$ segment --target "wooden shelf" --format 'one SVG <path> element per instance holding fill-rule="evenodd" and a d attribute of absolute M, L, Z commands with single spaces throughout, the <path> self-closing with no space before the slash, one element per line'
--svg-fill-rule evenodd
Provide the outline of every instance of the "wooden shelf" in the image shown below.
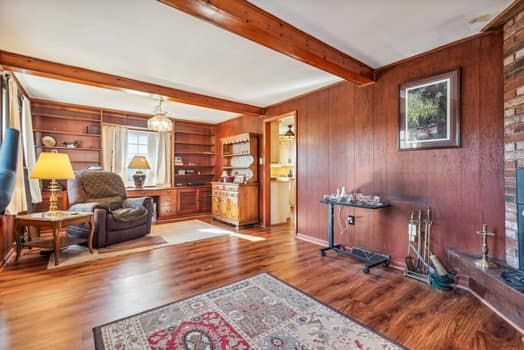
<path fill-rule="evenodd" d="M 54 249 L 54 239 L 39 239 L 23 243 L 20 245 L 27 247 L 37 247 L 43 249 Z M 71 245 L 84 243 L 88 240 L 85 238 L 60 237 L 60 249 Z"/>
<path fill-rule="evenodd" d="M 225 167 L 221 167 L 225 170 L 233 170 L 246 169 L 250 169 L 250 166 L 235 167 L 229 166 L 223 166 Z"/>
<path fill-rule="evenodd" d="M 73 132 L 69 132 L 52 130 L 34 129 L 33 132 L 51 133 L 56 134 L 66 135 L 73 136 L 79 136 L 94 137 L 98 137 L 98 138 L 102 135 L 97 134 L 77 133 Z"/>
<path fill-rule="evenodd" d="M 72 147 L 67 147 L 49 146 L 35 146 L 36 148 L 49 149 L 71 150 L 93 151 L 101 151 L 101 148 L 90 148 Z"/>
<path fill-rule="evenodd" d="M 176 126 L 175 128 L 175 134 L 188 134 L 195 135 L 208 136 L 210 137 L 215 136 L 214 134 L 201 132 L 191 131 L 176 131 Z"/>
<path fill-rule="evenodd" d="M 215 144 L 213 143 L 204 143 L 186 142 L 179 142 L 175 141 L 175 144 L 186 145 L 204 146 L 215 146 Z"/>
<path fill-rule="evenodd" d="M 213 152 L 198 152 L 192 151 L 194 152 L 186 151 L 188 152 L 180 151 L 175 151 L 175 154 L 186 155 L 206 156 L 213 156 L 217 155 Z"/>
<path fill-rule="evenodd" d="M 213 176 L 216 174 L 175 174 L 175 177 L 191 177 L 198 176 L 202 177 L 206 176 L 205 177 Z"/>
<path fill-rule="evenodd" d="M 223 154 L 223 157 L 228 158 L 228 157 L 243 156 L 248 156 L 252 154 L 248 153 L 238 153 L 236 154 Z"/>
<path fill-rule="evenodd" d="M 186 163 L 195 163 L 195 165 L 182 164 L 184 165 L 175 165 L 173 179 L 175 184 L 186 185 L 191 183 L 211 181 L 215 175 L 215 169 L 216 165 L 214 163 L 216 155 L 215 132 L 216 127 L 210 124 L 179 121 L 175 123 L 174 151 L 174 155 L 182 159 Z M 184 169 L 192 169 L 195 174 L 177 174 L 178 170 Z M 201 170 L 201 175 L 195 170 Z M 210 206 L 210 199 L 206 205 Z"/>
<path fill-rule="evenodd" d="M 36 113 L 32 113 L 33 116 L 38 117 L 42 117 L 49 118 L 66 120 L 71 121 L 71 120 L 78 121 L 83 121 L 99 123 L 102 121 L 99 119 L 94 119 L 78 117 L 74 116 L 70 117 L 54 115 Z"/>
<path fill-rule="evenodd" d="M 175 167 L 184 168 L 213 168 L 216 166 L 214 165 L 175 165 Z"/>

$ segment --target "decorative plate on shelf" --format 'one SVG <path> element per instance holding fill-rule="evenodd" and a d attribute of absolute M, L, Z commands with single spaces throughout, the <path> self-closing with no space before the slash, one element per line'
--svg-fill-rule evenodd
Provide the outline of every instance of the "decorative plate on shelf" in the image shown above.
<path fill-rule="evenodd" d="M 41 138 L 41 144 L 42 142 L 43 146 L 50 147 L 56 146 L 57 143 L 55 139 L 51 136 L 46 135 Z"/>

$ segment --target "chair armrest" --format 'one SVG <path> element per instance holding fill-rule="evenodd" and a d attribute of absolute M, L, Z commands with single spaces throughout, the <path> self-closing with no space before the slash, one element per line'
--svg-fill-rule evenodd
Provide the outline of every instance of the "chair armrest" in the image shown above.
<path fill-rule="evenodd" d="M 102 209 L 108 212 L 111 212 L 111 209 L 107 206 L 100 203 L 94 202 L 89 202 L 87 203 L 79 203 L 74 205 L 69 208 L 69 211 L 84 212 L 94 212 L 95 209 Z"/>
<path fill-rule="evenodd" d="M 132 208 L 148 208 L 153 205 L 152 204 L 152 198 L 150 197 L 139 197 L 135 198 L 129 198 L 124 201 L 123 206 L 123 207 Z"/>

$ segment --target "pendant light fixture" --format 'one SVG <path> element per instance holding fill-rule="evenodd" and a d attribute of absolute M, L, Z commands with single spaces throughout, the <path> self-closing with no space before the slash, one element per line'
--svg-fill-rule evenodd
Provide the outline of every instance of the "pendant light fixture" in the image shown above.
<path fill-rule="evenodd" d="M 169 132 L 173 130 L 173 122 L 162 109 L 163 98 L 161 96 L 158 107 L 155 109 L 155 113 L 152 118 L 149 119 L 147 123 L 148 129 L 153 130 L 159 132 Z"/>
<path fill-rule="evenodd" d="M 292 130 L 293 125 L 288 125 L 288 129 L 285 133 L 280 136 L 282 140 L 293 140 L 295 137 L 295 135 L 293 131 Z"/>

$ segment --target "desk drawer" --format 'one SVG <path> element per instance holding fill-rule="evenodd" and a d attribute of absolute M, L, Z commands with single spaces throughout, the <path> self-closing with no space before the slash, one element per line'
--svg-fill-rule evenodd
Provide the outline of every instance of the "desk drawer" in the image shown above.
<path fill-rule="evenodd" d="M 164 203 L 159 206 L 158 209 L 158 213 L 159 217 L 174 216 L 178 213 L 177 212 L 176 202 L 172 202 Z"/>
<path fill-rule="evenodd" d="M 151 196 L 151 194 L 149 191 L 145 190 L 134 190 L 132 191 L 128 191 L 128 196 L 129 198 L 146 197 Z"/>
<path fill-rule="evenodd" d="M 167 190 L 169 191 L 165 191 L 160 194 L 160 198 L 161 202 L 168 201 L 176 201 L 177 195 L 177 191 L 175 190 Z"/>

